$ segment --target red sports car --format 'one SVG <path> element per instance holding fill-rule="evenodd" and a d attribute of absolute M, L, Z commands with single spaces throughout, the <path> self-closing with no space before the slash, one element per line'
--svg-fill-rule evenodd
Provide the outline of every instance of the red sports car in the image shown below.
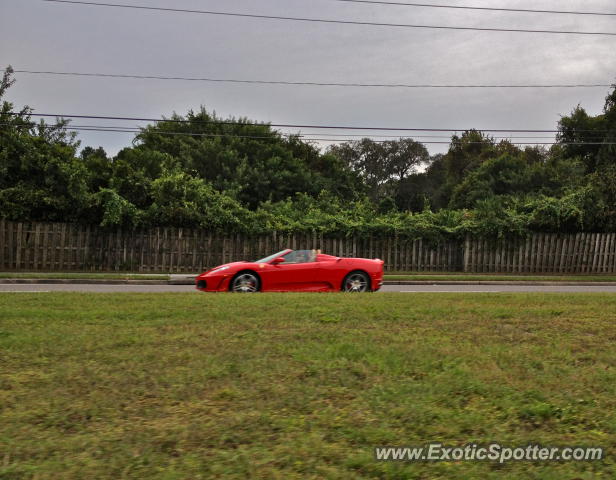
<path fill-rule="evenodd" d="M 240 292 L 244 293 L 294 291 L 317 292 L 339 291 L 354 292 L 364 292 L 380 290 L 383 279 L 383 261 L 378 259 L 343 258 L 322 254 L 317 250 L 295 250 L 287 249 L 253 262 L 235 262 L 213 268 L 196 277 L 196 289 L 208 292 Z"/>

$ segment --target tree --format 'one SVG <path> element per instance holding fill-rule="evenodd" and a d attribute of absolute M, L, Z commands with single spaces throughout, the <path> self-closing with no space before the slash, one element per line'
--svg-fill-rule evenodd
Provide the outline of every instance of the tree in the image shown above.
<path fill-rule="evenodd" d="M 184 227 L 199 227 L 221 232 L 237 232 L 250 231 L 252 224 L 252 213 L 245 209 L 235 200 L 217 191 L 203 180 L 189 175 L 180 170 L 164 171 L 160 177 L 153 181 L 151 186 L 152 204 L 148 207 L 147 216 L 150 223 L 156 225 Z"/>
<path fill-rule="evenodd" d="M 539 160 L 541 154 L 535 149 L 529 149 L 525 151 L 520 151 L 516 154 L 506 153 L 496 158 L 489 159 L 473 170 L 454 188 L 450 203 L 450 208 L 475 208 L 479 202 L 494 197 L 516 197 L 523 198 L 541 195 L 559 197 L 572 188 L 578 187 L 585 183 L 583 172 L 583 167 L 578 160 L 562 159 Z"/>
<path fill-rule="evenodd" d="M 601 149 L 601 145 L 606 124 L 604 115 L 600 115 L 593 117 L 588 115 L 586 111 L 578 105 L 569 116 L 562 117 L 559 122 L 558 127 L 557 141 L 563 145 L 563 149 L 562 156 L 566 158 L 578 158 L 585 164 L 587 173 L 591 173 L 595 171 L 597 167 L 598 155 Z"/>
<path fill-rule="evenodd" d="M 87 145 L 81 152 L 79 156 L 81 160 L 88 172 L 88 186 L 91 191 L 95 192 L 108 187 L 113 173 L 113 166 L 105 151 L 101 146 L 96 149 Z"/>
<path fill-rule="evenodd" d="M 360 176 L 367 185 L 370 198 L 376 202 L 386 197 L 393 197 L 397 195 L 398 185 L 429 161 L 429 155 L 426 147 L 410 138 L 381 142 L 377 142 L 367 138 L 358 141 L 345 143 L 330 147 L 329 152 L 343 161 L 346 165 Z"/>
<path fill-rule="evenodd" d="M 579 104 L 569 116 L 563 116 L 559 122 L 557 140 L 562 146 L 562 156 L 570 158 L 578 158 L 585 164 L 587 173 L 592 173 L 605 166 L 616 163 L 616 84 L 606 98 L 603 113 L 595 116 L 590 116 Z"/>
<path fill-rule="evenodd" d="M 198 112 L 191 111 L 184 117 L 175 114 L 169 119 L 147 127 L 136 137 L 139 149 L 167 154 L 177 162 L 183 169 L 212 184 L 215 189 L 233 194 L 245 205 L 253 209 L 266 200 L 277 201 L 299 193 L 306 193 L 315 197 L 323 188 L 338 192 L 342 195 L 352 195 L 358 181 L 346 167 L 334 157 L 321 155 L 317 148 L 303 141 L 297 136 L 285 137 L 266 124 L 253 123 L 244 118 L 223 120 L 201 108 Z"/>
<path fill-rule="evenodd" d="M 0 215 L 11 220 L 78 220 L 83 209 L 88 203 L 87 175 L 83 163 L 75 157 L 79 144 L 75 134 L 67 131 L 67 121 L 61 119 L 53 126 L 42 121 L 37 124 L 31 120 L 31 109 L 27 106 L 15 113 L 13 104 L 3 99 L 7 91 L 14 82 L 11 78 L 13 71 L 9 66 L 4 72 L 0 86 L 0 167 Z"/>
<path fill-rule="evenodd" d="M 112 166 L 112 173 L 109 184 L 112 189 L 118 192 L 118 194 L 139 208 L 144 209 L 151 204 L 152 200 L 150 193 L 152 182 L 159 177 L 167 169 L 172 169 L 178 166 L 178 162 L 173 159 L 170 155 L 145 148 L 139 147 L 135 148 L 126 148 L 120 151 L 113 161 Z"/>
<path fill-rule="evenodd" d="M 419 212 L 425 210 L 439 210 L 446 207 L 449 202 L 449 198 L 446 192 L 447 173 L 443 154 L 438 154 L 430 158 L 428 167 L 422 172 L 412 174 L 404 179 L 400 181 L 397 194 L 395 199 L 397 206 L 400 210 L 408 210 L 414 212 Z"/>

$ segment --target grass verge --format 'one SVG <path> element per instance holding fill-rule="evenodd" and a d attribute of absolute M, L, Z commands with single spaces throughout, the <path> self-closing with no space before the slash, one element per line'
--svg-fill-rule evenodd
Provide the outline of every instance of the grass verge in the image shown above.
<path fill-rule="evenodd" d="M 4 480 L 30 478 L 95 479 L 247 479 L 539 479 L 544 480 L 616 478 L 613 455 L 616 442 L 616 296 L 604 294 L 389 294 L 367 295 L 321 294 L 267 294 L 257 295 L 24 293 L 0 295 L 0 478 Z M 435 440 L 451 445 L 497 441 L 512 446 L 530 444 L 604 446 L 608 451 L 607 460 L 591 463 L 380 463 L 373 460 L 374 445 L 419 445 Z"/>
<path fill-rule="evenodd" d="M 169 280 L 169 275 L 165 274 L 139 274 L 117 273 L 56 273 L 34 272 L 20 273 L 8 272 L 0 272 L 0 279 L 71 279 L 119 280 Z"/>

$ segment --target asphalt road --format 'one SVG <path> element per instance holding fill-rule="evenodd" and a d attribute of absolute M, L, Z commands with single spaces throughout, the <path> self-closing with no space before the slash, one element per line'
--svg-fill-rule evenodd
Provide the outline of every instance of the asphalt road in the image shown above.
<path fill-rule="evenodd" d="M 616 286 L 537 286 L 515 285 L 387 285 L 382 288 L 382 292 L 421 293 L 473 293 L 528 292 L 569 293 L 616 293 Z M 61 284 L 36 284 L 32 285 L 18 284 L 0 284 L 0 293 L 20 292 L 54 292 L 63 291 L 101 293 L 124 292 L 138 292 L 142 293 L 155 292 L 192 292 L 199 293 L 190 285 L 109 285 L 99 284 L 95 285 Z"/>

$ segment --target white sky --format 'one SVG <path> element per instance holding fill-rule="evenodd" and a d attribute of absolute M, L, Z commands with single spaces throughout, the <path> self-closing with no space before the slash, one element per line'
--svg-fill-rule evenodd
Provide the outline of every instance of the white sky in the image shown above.
<path fill-rule="evenodd" d="M 287 22 L 46 3 L 39 0 L 0 0 L 0 67 L 10 64 L 16 69 L 300 81 L 379 83 L 612 83 L 616 81 L 616 37 L 451 31 Z M 435 128 L 487 128 L 554 129 L 560 115 L 567 114 L 579 103 L 593 114 L 601 112 L 608 89 L 528 89 L 434 90 L 252 85 L 170 81 L 57 77 L 16 74 L 17 83 L 7 96 L 18 107 L 28 103 L 38 113 L 53 113 L 153 117 L 205 107 L 221 116 L 241 116 L 276 123 Z M 616 18 L 561 15 L 485 12 L 344 3 L 328 0 L 114 0 L 119 3 L 167 7 L 380 22 L 616 32 Z M 616 12 L 615 0 L 466 0 L 429 0 L 425 2 L 479 6 Z M 103 146 L 111 155 L 132 142 L 131 134 L 90 132 L 80 134 L 82 145 Z M 78 120 L 75 124 L 136 125 L 129 123 Z M 444 146 L 428 145 L 431 152 L 444 151 Z"/>

